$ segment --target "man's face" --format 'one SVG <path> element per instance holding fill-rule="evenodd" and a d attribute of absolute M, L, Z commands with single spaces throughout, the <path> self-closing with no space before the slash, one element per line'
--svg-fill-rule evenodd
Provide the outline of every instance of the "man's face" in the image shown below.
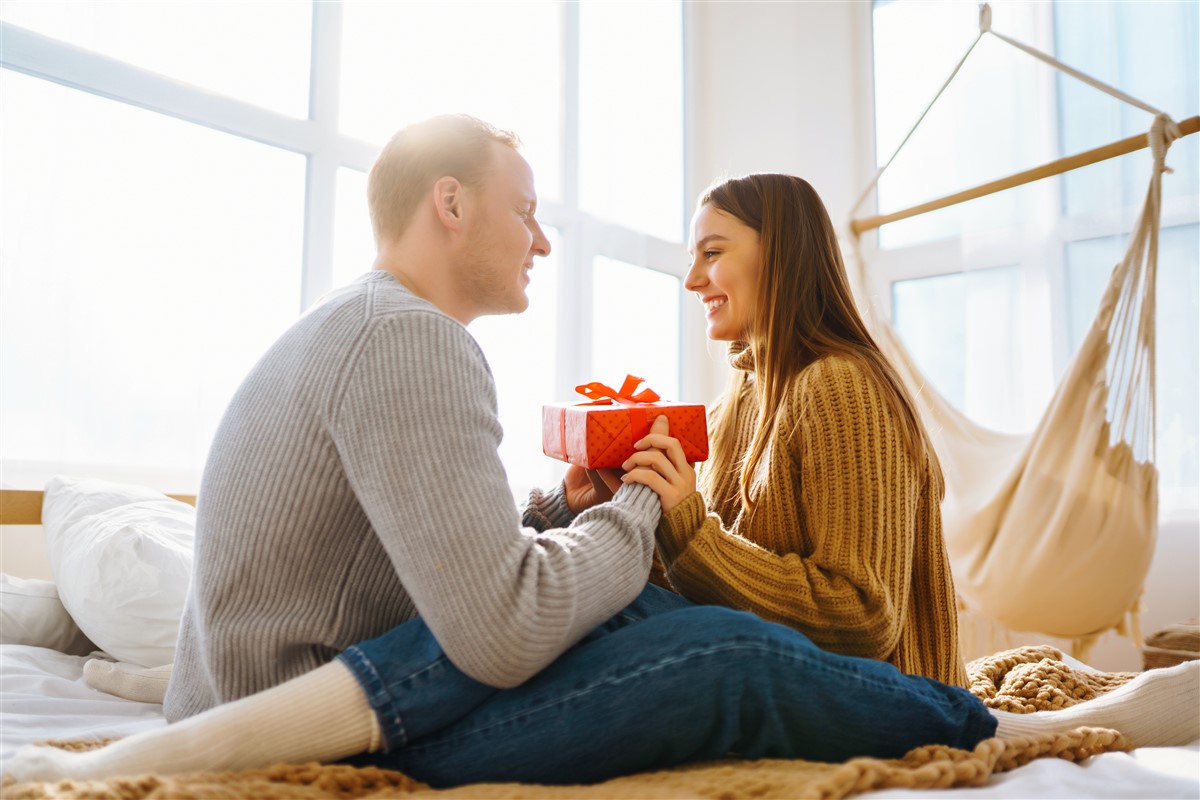
<path fill-rule="evenodd" d="M 527 162 L 512 148 L 497 142 L 494 146 L 492 170 L 481 185 L 469 193 L 465 256 L 458 265 L 458 285 L 476 316 L 523 312 L 528 306 L 527 288 L 535 256 L 548 256 L 550 244 L 535 217 L 537 200 L 532 172 Z"/>

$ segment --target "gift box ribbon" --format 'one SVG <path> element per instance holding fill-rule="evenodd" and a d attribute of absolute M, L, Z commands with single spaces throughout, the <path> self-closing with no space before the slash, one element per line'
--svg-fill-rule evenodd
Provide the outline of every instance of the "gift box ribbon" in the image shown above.
<path fill-rule="evenodd" d="M 628 374 L 619 391 L 597 381 L 577 386 L 575 391 L 589 398 L 592 402 L 579 405 L 607 405 L 615 401 L 624 405 L 632 406 L 657 402 L 661 397 L 648 387 L 635 395 L 634 392 L 644 379 Z"/>
<path fill-rule="evenodd" d="M 634 392 L 645 379 L 628 374 L 620 389 L 616 390 L 599 382 L 592 382 L 577 386 L 575 391 L 589 398 L 591 402 L 577 404 L 582 406 L 597 405 L 611 405 L 614 401 L 628 407 L 631 434 L 634 443 L 648 434 L 650 425 L 646 409 L 638 406 L 644 404 L 652 404 L 660 400 L 660 396 L 648 387 L 635 394 Z M 566 414 L 560 416 L 559 427 L 561 447 L 563 453 L 567 453 L 566 426 Z"/>

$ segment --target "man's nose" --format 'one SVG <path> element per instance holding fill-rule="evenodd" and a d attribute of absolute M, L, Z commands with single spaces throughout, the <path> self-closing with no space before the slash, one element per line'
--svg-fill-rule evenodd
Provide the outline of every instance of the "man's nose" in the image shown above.
<path fill-rule="evenodd" d="M 544 257 L 548 256 L 551 251 L 551 245 L 539 223 L 535 222 L 534 237 L 532 250 L 537 255 Z"/>

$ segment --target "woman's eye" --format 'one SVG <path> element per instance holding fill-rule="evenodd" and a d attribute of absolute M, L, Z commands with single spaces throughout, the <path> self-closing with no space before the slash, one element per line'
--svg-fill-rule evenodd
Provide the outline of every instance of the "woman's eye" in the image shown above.
<path fill-rule="evenodd" d="M 708 250 L 709 251 L 704 251 L 703 255 L 707 258 L 711 258 L 716 257 L 719 253 L 718 251 Z"/>

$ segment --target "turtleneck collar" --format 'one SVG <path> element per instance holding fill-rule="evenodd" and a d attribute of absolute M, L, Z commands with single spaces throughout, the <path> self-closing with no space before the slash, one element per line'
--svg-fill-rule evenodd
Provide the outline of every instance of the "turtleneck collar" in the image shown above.
<path fill-rule="evenodd" d="M 728 358 L 729 362 L 734 368 L 739 370 L 753 373 L 755 369 L 755 362 L 753 348 L 750 343 L 743 341 L 736 341 L 730 343 L 728 351 Z"/>

